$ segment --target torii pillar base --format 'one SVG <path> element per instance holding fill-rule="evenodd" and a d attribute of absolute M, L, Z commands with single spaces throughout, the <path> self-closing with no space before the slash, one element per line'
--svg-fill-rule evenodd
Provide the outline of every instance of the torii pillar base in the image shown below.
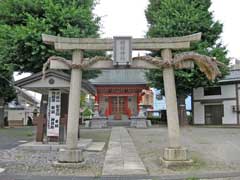
<path fill-rule="evenodd" d="M 165 148 L 164 151 L 164 156 L 160 158 L 161 164 L 165 167 L 180 166 L 184 166 L 191 165 L 193 162 L 194 161 L 190 159 L 188 155 L 188 150 L 186 148 L 180 147 L 178 148 Z"/>
<path fill-rule="evenodd" d="M 61 149 L 59 150 L 58 161 L 60 163 L 78 163 L 83 162 L 84 159 L 83 158 L 82 150 L 80 149 Z"/>

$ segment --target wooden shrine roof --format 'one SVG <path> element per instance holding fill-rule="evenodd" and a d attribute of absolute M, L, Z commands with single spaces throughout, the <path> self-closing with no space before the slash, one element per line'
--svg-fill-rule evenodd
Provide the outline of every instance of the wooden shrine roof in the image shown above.
<path fill-rule="evenodd" d="M 96 78 L 90 80 L 91 84 L 96 85 L 145 85 L 147 84 L 147 80 L 145 76 L 145 72 L 147 71 L 140 69 L 115 69 L 111 70 L 101 70 L 102 73 Z"/>
<path fill-rule="evenodd" d="M 43 75 L 42 72 L 37 73 L 33 74 L 32 75 L 17 81 L 15 81 L 14 85 L 20 88 L 22 88 L 33 91 L 43 94 L 47 93 L 49 89 L 56 88 L 61 90 L 64 92 L 68 93 L 69 89 L 70 81 L 70 74 L 65 73 L 61 71 L 55 70 L 47 70 L 45 76 L 46 79 L 42 79 Z M 82 82 L 82 86 L 83 90 L 91 94 L 95 94 L 96 90 L 94 86 L 88 81 L 87 80 L 83 80 Z M 49 84 L 49 78 L 54 78 L 60 80 L 62 81 L 58 81 L 54 84 Z"/>

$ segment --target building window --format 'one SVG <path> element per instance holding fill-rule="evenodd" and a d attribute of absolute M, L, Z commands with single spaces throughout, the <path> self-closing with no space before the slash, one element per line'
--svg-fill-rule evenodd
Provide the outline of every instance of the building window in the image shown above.
<path fill-rule="evenodd" d="M 204 96 L 217 95 L 221 95 L 221 87 L 219 86 L 217 87 L 208 87 L 204 88 Z"/>

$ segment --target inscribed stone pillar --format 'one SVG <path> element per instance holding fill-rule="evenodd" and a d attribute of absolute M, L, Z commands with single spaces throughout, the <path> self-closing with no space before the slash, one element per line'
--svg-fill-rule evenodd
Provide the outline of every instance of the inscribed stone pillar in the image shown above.
<path fill-rule="evenodd" d="M 82 72 L 81 70 L 76 68 L 75 70 L 73 67 L 71 74 L 70 90 L 69 99 L 68 113 L 68 117 L 67 130 L 68 128 L 67 135 L 67 142 L 66 140 L 67 148 L 70 149 L 75 149 L 77 148 L 78 138 L 78 127 L 79 123 L 80 103 L 80 96 L 81 86 L 82 76 Z M 78 50 L 74 50 L 73 53 L 72 63 L 77 65 L 80 64 L 81 64 L 82 58 L 82 51 Z"/>
<path fill-rule="evenodd" d="M 66 149 L 60 149 L 59 153 L 59 157 L 58 161 L 61 162 L 71 163 L 75 163 L 83 161 L 82 152 L 77 146 L 78 144 L 78 133 L 79 123 L 80 103 L 80 94 L 81 88 L 82 74 L 82 70 L 77 68 L 73 68 L 71 74 L 70 90 L 69 97 L 68 115 L 67 130 Z M 78 50 L 74 50 L 73 53 L 72 64 L 77 65 L 81 64 L 81 63 L 83 56 L 82 51 Z"/>
<path fill-rule="evenodd" d="M 167 67 L 163 67 L 163 71 L 164 86 L 166 101 L 167 113 L 168 131 L 169 143 L 169 147 L 165 148 L 164 151 L 163 158 L 160 158 L 160 159 L 164 166 L 169 167 L 167 166 L 186 165 L 190 164 L 193 162 L 189 158 L 187 149 L 180 146 L 180 138 L 179 119 L 177 105 L 176 91 L 174 73 L 174 68 L 171 66 Z M 161 53 L 164 61 L 172 61 L 172 54 L 170 49 L 164 49 Z"/>
<path fill-rule="evenodd" d="M 175 83 L 174 70 L 172 66 L 168 67 L 165 67 L 163 70 L 164 87 L 166 100 L 167 118 L 168 126 L 169 146 L 169 147 L 173 148 L 177 148 L 180 147 L 180 142 L 179 138 L 180 134 L 179 129 L 179 120 L 177 107 L 176 90 Z M 171 61 L 172 59 L 172 54 L 170 49 L 163 49 L 161 53 L 163 60 L 167 61 Z"/>

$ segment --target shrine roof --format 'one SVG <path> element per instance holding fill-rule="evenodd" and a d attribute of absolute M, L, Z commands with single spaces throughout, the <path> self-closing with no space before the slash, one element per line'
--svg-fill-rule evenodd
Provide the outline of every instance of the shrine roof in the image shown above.
<path fill-rule="evenodd" d="M 240 69 L 231 69 L 228 75 L 226 75 L 223 79 L 219 80 L 219 83 L 222 84 L 230 84 L 236 82 L 240 82 Z"/>
<path fill-rule="evenodd" d="M 45 74 L 45 79 L 42 79 L 43 75 L 43 73 L 41 72 L 33 74 L 27 77 L 20 80 L 14 82 L 14 85 L 20 88 L 21 88 L 37 92 L 42 94 L 47 93 L 49 89 L 56 88 L 57 88 L 64 91 L 68 93 L 69 89 L 70 81 L 70 75 L 61 71 L 55 70 L 47 70 Z M 95 94 L 96 90 L 94 86 L 88 81 L 87 80 L 83 80 L 82 83 L 82 88 L 87 92 L 93 94 Z M 53 78 L 56 80 L 55 84 L 49 84 L 49 79 L 50 79 Z"/>
<path fill-rule="evenodd" d="M 91 84 L 96 85 L 141 85 L 145 85 L 147 84 L 147 80 L 145 74 L 146 71 L 141 69 L 116 69 L 112 70 L 101 70 L 102 73 L 96 78 L 90 80 Z"/>

